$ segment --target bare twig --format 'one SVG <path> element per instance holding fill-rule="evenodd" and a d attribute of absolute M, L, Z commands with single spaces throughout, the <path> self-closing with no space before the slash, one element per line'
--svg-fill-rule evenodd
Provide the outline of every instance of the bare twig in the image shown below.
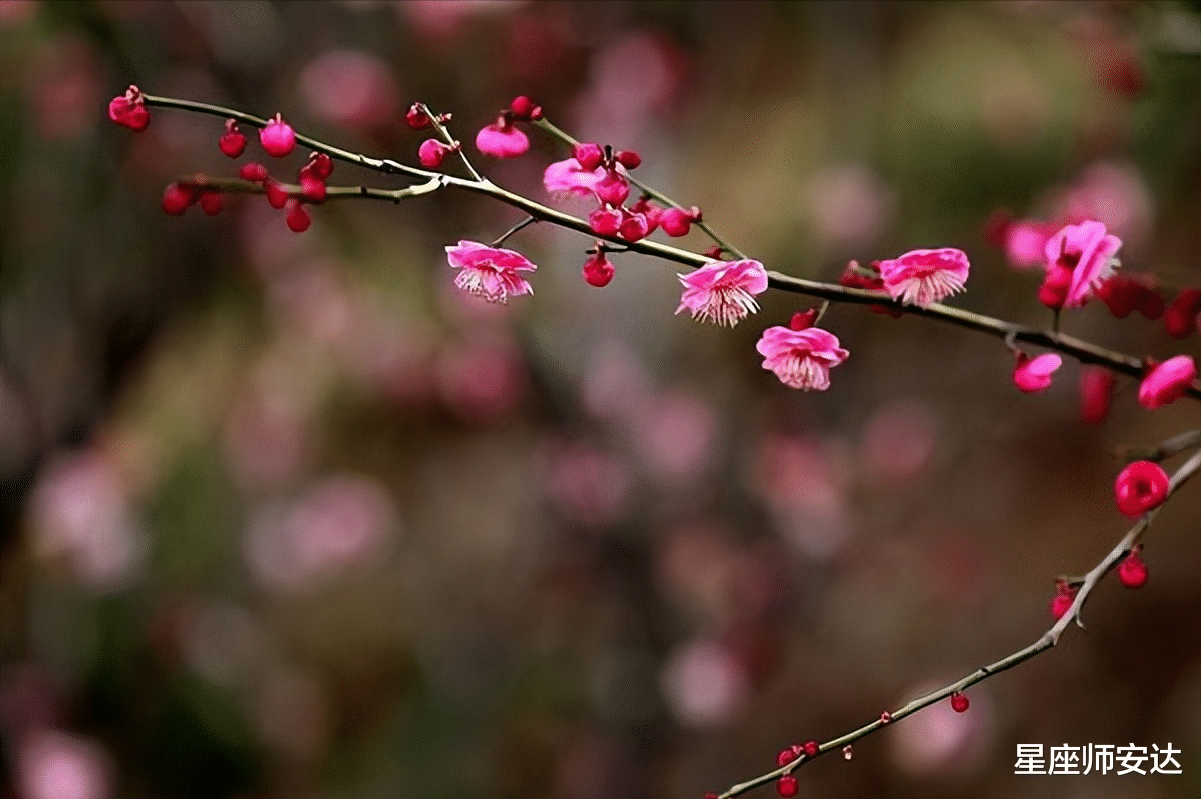
<path fill-rule="evenodd" d="M 821 755 L 833 750 L 838 750 L 927 707 L 1026 661 L 1056 646 L 1067 627 L 1075 621 L 1078 625 L 1083 606 L 1100 580 L 1126 557 L 1138 543 L 1158 512 L 1157 508 L 1144 515 L 1080 582 L 1073 602 L 1068 611 L 1036 641 L 1028 646 L 976 670 L 956 681 L 913 700 L 888 714 L 888 722 L 880 718 L 820 745 L 818 755 L 812 757 L 800 756 L 786 765 L 730 787 L 720 794 L 720 799 L 731 799 L 755 788 L 770 783 Z M 1198 451 L 1175 472 L 1169 483 L 1168 497 L 1174 493 L 1201 468 L 1201 451 Z"/>

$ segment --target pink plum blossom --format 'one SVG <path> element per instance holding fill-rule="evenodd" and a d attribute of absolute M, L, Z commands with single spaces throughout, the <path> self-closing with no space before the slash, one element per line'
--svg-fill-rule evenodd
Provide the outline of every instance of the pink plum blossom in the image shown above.
<path fill-rule="evenodd" d="M 1017 269 L 1025 269 L 1045 265 L 1044 257 L 1046 244 L 1050 237 L 1046 224 L 1033 220 L 1017 220 L 1010 224 L 1004 234 L 1003 246 L 1010 265 Z"/>
<path fill-rule="evenodd" d="M 1013 376 L 1014 383 L 1023 393 L 1034 393 L 1042 391 L 1050 386 L 1053 374 L 1062 366 L 1062 357 L 1054 353 L 1046 353 L 1032 358 L 1024 353 L 1019 352 Z"/>
<path fill-rule="evenodd" d="M 1067 307 L 1079 307 L 1085 304 L 1091 294 L 1113 272 L 1112 259 L 1122 243 L 1118 237 L 1108 234 L 1104 224 L 1092 220 L 1066 226 L 1049 239 L 1045 247 L 1045 254 L 1049 268 L 1059 265 L 1072 269 L 1072 278 L 1063 304 Z"/>
<path fill-rule="evenodd" d="M 472 294 L 478 295 L 490 302 L 506 302 L 509 296 L 519 296 L 533 293 L 532 287 L 527 280 L 519 275 L 519 271 L 534 271 L 538 268 L 524 256 L 512 250 L 492 248 L 477 242 L 462 240 L 455 246 L 445 247 L 450 266 L 460 270 L 454 281 L 456 286 Z"/>
<path fill-rule="evenodd" d="M 885 288 L 893 298 L 907 304 L 927 308 L 946 297 L 963 290 L 969 269 L 968 258 L 963 251 L 951 247 L 932 250 L 914 250 L 891 260 L 879 261 L 879 267 Z"/>
<path fill-rule="evenodd" d="M 1155 365 L 1142 381 L 1139 390 L 1139 404 L 1148 409 L 1155 409 L 1173 402 L 1183 396 L 1197 374 L 1196 364 L 1192 356 L 1180 355 Z"/>
<path fill-rule="evenodd" d="M 755 349 L 764 357 L 763 368 L 774 372 L 784 385 L 801 390 L 826 390 L 829 386 L 829 369 L 842 363 L 849 355 L 848 351 L 840 347 L 838 338 L 825 330 L 813 327 L 797 331 L 787 327 L 777 326 L 765 330 Z"/>
<path fill-rule="evenodd" d="M 545 170 L 543 180 L 547 192 L 557 197 L 594 197 L 596 185 L 605 177 L 606 173 L 603 167 L 598 167 L 590 171 L 584 169 L 575 157 L 550 164 Z"/>
<path fill-rule="evenodd" d="M 687 308 L 695 319 L 714 322 L 731 327 L 750 313 L 758 310 L 758 305 L 752 297 L 765 291 L 769 285 L 766 271 L 760 262 L 753 260 L 740 260 L 729 262 L 716 262 L 702 267 L 687 275 L 679 275 L 680 282 L 685 288 L 676 315 Z"/>
<path fill-rule="evenodd" d="M 498 121 L 481 129 L 476 138 L 476 146 L 482 153 L 498 158 L 513 158 L 521 156 L 527 152 L 530 146 L 529 140 L 525 133 L 513 125 L 511 119 L 503 114 Z"/>

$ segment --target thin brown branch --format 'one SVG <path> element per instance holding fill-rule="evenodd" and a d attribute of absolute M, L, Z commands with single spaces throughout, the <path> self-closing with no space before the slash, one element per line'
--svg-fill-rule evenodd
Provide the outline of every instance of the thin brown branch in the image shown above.
<path fill-rule="evenodd" d="M 1058 351 L 1083 363 L 1101 365 L 1113 371 L 1137 378 L 1142 376 L 1147 365 L 1144 360 L 1099 346 L 1056 331 L 1030 327 L 939 304 L 926 308 L 903 305 L 886 294 L 794 277 L 769 270 L 769 288 L 836 302 L 885 306 L 996 336 Z M 297 142 L 335 158 L 386 174 L 404 174 L 486 196 L 520 209 L 536 219 L 614 243 L 628 250 L 695 268 L 712 262 L 706 256 L 649 240 L 628 242 L 615 236 L 597 236 L 586 220 L 561 212 L 500 187 L 486 179 L 464 179 L 347 151 L 297 133 Z M 239 120 L 255 127 L 264 127 L 268 120 L 215 105 L 143 94 L 146 105 L 174 108 Z M 1195 399 L 1201 399 L 1201 381 L 1194 380 L 1184 393 Z M 569 141 L 575 141 L 550 123 L 543 120 L 536 123 Z M 376 193 L 363 189 L 359 196 L 378 197 Z"/>
<path fill-rule="evenodd" d="M 1056 646 L 1066 629 L 1075 621 L 1078 625 L 1083 606 L 1101 579 L 1124 559 L 1138 543 L 1158 512 L 1158 508 L 1144 515 L 1081 581 L 1072 605 L 1058 621 L 1033 643 L 992 663 L 981 667 L 960 679 L 915 699 L 889 713 L 887 723 L 880 718 L 820 745 L 818 756 L 834 750 L 838 750 L 927 707 L 1022 663 Z M 815 759 L 803 755 L 786 765 L 730 787 L 720 794 L 720 799 L 731 799 L 760 786 L 770 783 Z M 1201 449 L 1175 472 L 1170 481 L 1168 493 L 1169 498 L 1201 468 Z"/>

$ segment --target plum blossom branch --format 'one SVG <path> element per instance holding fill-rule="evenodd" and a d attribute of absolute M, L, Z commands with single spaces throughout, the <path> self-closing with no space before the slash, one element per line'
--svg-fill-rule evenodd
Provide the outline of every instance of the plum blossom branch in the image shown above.
<path fill-rule="evenodd" d="M 722 248 L 739 259 L 744 260 L 748 257 L 733 245 L 717 233 L 709 224 L 702 219 L 693 223 Z M 631 175 L 626 178 L 644 193 L 654 199 L 670 207 L 683 208 L 680 204 L 666 195 Z M 573 147 L 580 142 L 545 118 L 534 121 L 539 126 L 564 143 Z"/>
<path fill-rule="evenodd" d="M 1143 515 L 1118 543 L 1084 576 L 1071 582 L 1078 587 L 1070 607 L 1055 623 L 1033 643 L 994 662 L 981 667 L 954 682 L 919 697 L 869 723 L 818 746 L 815 754 L 803 754 L 776 769 L 732 786 L 718 795 L 719 799 L 731 799 L 789 774 L 822 754 L 845 747 L 881 729 L 1000 673 L 1008 670 L 1056 646 L 1069 625 L 1074 622 L 1083 629 L 1080 619 L 1083 606 L 1099 582 L 1134 550 L 1159 511 L 1159 506 Z M 1167 490 L 1169 497 L 1201 469 L 1201 449 L 1190 457 L 1172 476 Z"/>
<path fill-rule="evenodd" d="M 927 317 L 998 337 L 1058 351 L 1083 363 L 1101 365 L 1115 372 L 1138 378 L 1142 376 L 1150 365 L 1148 361 L 1102 347 L 1057 331 L 1021 325 L 937 303 L 927 307 L 906 305 L 882 292 L 804 279 L 768 270 L 768 287 L 828 301 L 879 306 Z M 467 179 L 351 152 L 297 133 L 296 142 L 317 152 L 384 174 L 401 174 L 427 181 L 419 189 L 410 187 L 404 196 L 414 196 L 445 186 L 487 196 L 524 211 L 538 221 L 543 221 L 612 243 L 625 250 L 655 257 L 694 268 L 702 267 L 713 261 L 707 256 L 646 239 L 630 242 L 615 235 L 597 235 L 587 220 L 562 212 L 500 187 L 486 178 Z M 232 118 L 257 128 L 265 128 L 271 121 L 217 105 L 143 94 L 144 104 L 207 114 L 225 119 Z M 393 192 L 362 188 L 352 191 L 330 189 L 330 196 L 341 198 L 356 196 L 393 200 L 401 199 Z M 543 118 L 535 123 L 566 142 L 576 142 L 573 138 Z M 1194 379 L 1182 392 L 1195 399 L 1201 399 L 1201 383 Z M 720 246 L 737 255 L 739 251 L 715 236 Z"/>

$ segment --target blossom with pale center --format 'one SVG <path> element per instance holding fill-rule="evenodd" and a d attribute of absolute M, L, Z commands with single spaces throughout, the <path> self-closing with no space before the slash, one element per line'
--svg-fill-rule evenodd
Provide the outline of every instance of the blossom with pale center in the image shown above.
<path fill-rule="evenodd" d="M 829 369 L 842 363 L 849 355 L 848 351 L 840 347 L 838 337 L 820 328 L 811 327 L 801 330 L 794 330 L 788 327 L 777 326 L 766 329 L 756 346 L 757 351 L 764 356 L 763 368 L 774 372 L 784 385 L 801 390 L 826 390 L 829 386 Z"/>
<path fill-rule="evenodd" d="M 750 313 L 758 311 L 758 305 L 752 297 L 767 290 L 768 280 L 766 270 L 760 262 L 750 259 L 728 262 L 715 262 L 700 268 L 691 273 L 678 275 L 680 282 L 685 287 L 676 315 L 687 308 L 694 319 L 714 322 L 731 327 Z"/>
<path fill-rule="evenodd" d="M 1045 248 L 1048 268 L 1058 265 L 1072 269 L 1072 276 L 1064 303 L 1064 307 L 1081 307 L 1103 281 L 1113 273 L 1113 257 L 1122 244 L 1121 239 L 1108 233 L 1104 223 L 1089 220 L 1076 225 L 1067 225 L 1047 241 Z"/>
<path fill-rule="evenodd" d="M 932 250 L 914 250 L 891 260 L 879 261 L 879 267 L 884 287 L 893 298 L 907 304 L 927 308 L 946 297 L 961 291 L 968 276 L 969 262 L 965 252 L 954 248 L 941 248 Z"/>
<path fill-rule="evenodd" d="M 494 248 L 477 242 L 462 240 L 457 245 L 446 247 L 449 266 L 460 270 L 454 281 L 456 286 L 468 292 L 483 297 L 486 301 L 505 303 L 510 296 L 519 296 L 533 293 L 532 287 L 526 279 L 519 275 L 519 271 L 534 271 L 538 268 L 522 254 L 511 250 Z"/>

